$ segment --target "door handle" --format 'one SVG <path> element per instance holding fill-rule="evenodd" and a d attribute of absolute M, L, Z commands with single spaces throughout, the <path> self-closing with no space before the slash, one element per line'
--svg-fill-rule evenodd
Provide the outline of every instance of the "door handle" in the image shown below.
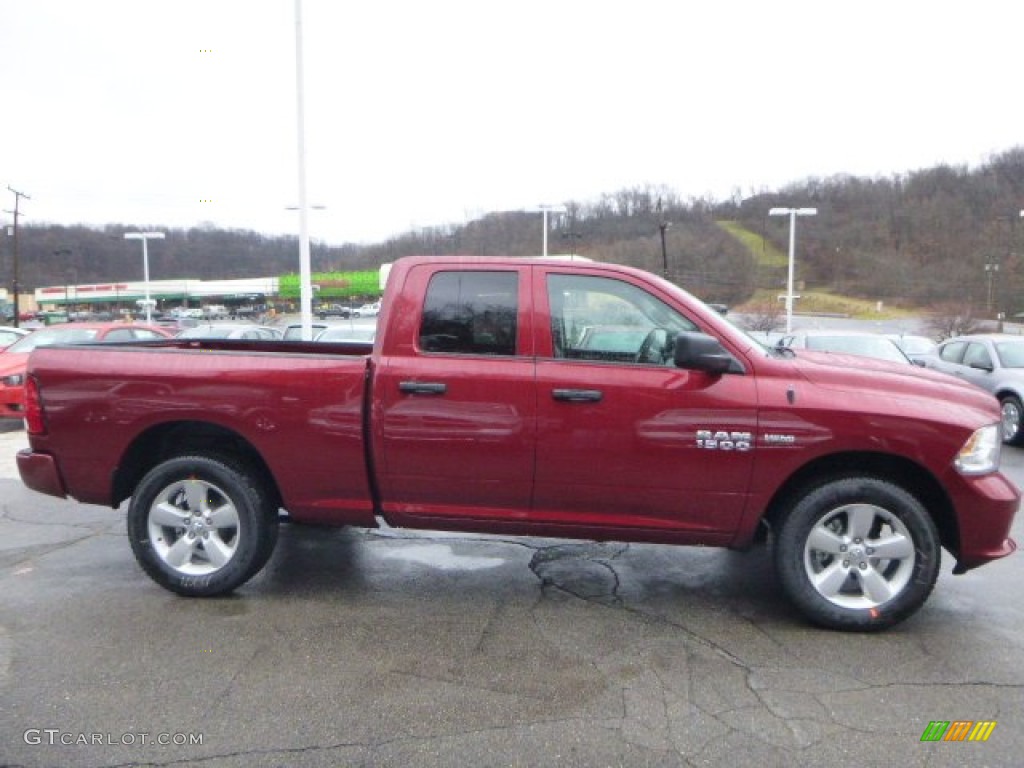
<path fill-rule="evenodd" d="M 563 389 L 559 388 L 552 391 L 552 395 L 555 400 L 570 402 L 598 402 L 602 400 L 603 394 L 601 390 L 578 389 Z"/>
<path fill-rule="evenodd" d="M 441 382 L 431 382 L 401 381 L 399 385 L 400 392 L 407 394 L 418 394 L 441 395 L 446 393 L 446 384 Z"/>

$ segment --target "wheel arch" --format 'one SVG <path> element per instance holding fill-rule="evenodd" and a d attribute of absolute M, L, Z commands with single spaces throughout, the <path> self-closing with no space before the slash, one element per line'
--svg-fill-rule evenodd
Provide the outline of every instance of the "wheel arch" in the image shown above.
<path fill-rule="evenodd" d="M 115 471 L 113 482 L 113 506 L 117 506 L 131 496 L 143 476 L 155 466 L 172 457 L 194 453 L 224 457 L 241 462 L 254 469 L 265 483 L 276 504 L 280 507 L 282 502 L 280 491 L 272 472 L 257 449 L 241 434 L 224 426 L 196 420 L 185 420 L 155 425 L 139 434 L 126 449 Z"/>
<path fill-rule="evenodd" d="M 1019 387 L 1008 384 L 1002 384 L 996 388 L 993 393 L 996 398 L 1000 400 L 1007 396 L 1012 396 L 1024 402 L 1024 394 Z"/>
<path fill-rule="evenodd" d="M 763 518 L 770 528 L 776 528 L 797 499 L 817 487 L 841 478 L 867 475 L 888 481 L 912 494 L 920 501 L 938 529 L 942 545 L 953 554 L 959 553 L 960 534 L 951 500 L 933 474 L 919 464 L 904 456 L 867 452 L 848 452 L 821 457 L 804 466 L 793 475 L 776 491 L 768 505 Z"/>

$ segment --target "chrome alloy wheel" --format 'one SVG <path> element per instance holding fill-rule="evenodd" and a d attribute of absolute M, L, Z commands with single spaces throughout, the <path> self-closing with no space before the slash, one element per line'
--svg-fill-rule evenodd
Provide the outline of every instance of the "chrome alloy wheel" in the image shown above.
<path fill-rule="evenodd" d="M 1012 398 L 1008 398 L 1002 401 L 1001 408 L 1002 436 L 1004 442 L 1010 442 L 1016 439 L 1021 428 L 1021 421 L 1022 415 L 1018 402 Z"/>
<path fill-rule="evenodd" d="M 192 478 L 170 484 L 156 496 L 149 509 L 147 521 L 148 533 L 155 553 L 167 566 L 184 575 L 199 576 L 214 573 L 229 563 L 237 551 L 240 541 L 240 527 L 238 511 L 225 493 L 215 485 L 205 481 Z"/>
<path fill-rule="evenodd" d="M 908 529 L 900 519 L 880 507 L 869 504 L 851 504 L 836 508 L 820 518 L 806 539 L 803 555 L 805 572 L 813 588 L 825 599 L 837 606 L 849 609 L 869 609 L 881 606 L 899 595 L 906 587 L 913 575 L 916 557 L 914 542 Z"/>

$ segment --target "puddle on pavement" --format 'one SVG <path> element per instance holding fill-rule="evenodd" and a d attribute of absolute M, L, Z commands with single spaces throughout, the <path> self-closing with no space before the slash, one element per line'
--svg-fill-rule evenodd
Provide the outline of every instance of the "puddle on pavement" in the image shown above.
<path fill-rule="evenodd" d="M 397 547 L 390 549 L 383 553 L 384 558 L 401 560 L 443 570 L 457 570 L 468 571 L 483 570 L 497 567 L 505 563 L 504 558 L 457 555 L 450 546 L 439 544 L 424 544 Z"/>

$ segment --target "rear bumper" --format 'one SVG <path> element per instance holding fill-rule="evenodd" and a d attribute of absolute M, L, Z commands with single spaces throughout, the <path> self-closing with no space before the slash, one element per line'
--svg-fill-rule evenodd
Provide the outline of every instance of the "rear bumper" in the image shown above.
<path fill-rule="evenodd" d="M 21 449 L 16 456 L 18 469 L 23 483 L 32 490 L 42 493 L 63 498 L 68 497 L 66 487 L 54 457 L 48 454 L 34 452 L 30 449 Z"/>

